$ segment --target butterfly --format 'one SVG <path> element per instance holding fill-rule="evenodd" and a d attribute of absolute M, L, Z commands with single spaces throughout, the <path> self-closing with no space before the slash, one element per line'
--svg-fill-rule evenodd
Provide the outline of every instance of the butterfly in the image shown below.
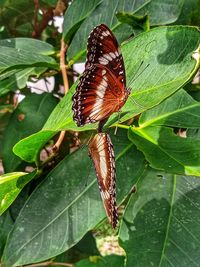
<path fill-rule="evenodd" d="M 101 196 L 108 219 L 113 228 L 115 228 L 117 224 L 118 218 L 116 203 L 116 194 L 115 185 L 116 181 L 115 160 L 113 146 L 110 138 L 107 133 L 97 133 L 90 141 L 88 145 L 89 153 L 90 157 L 91 157 L 94 164 L 97 177 Z"/>
<path fill-rule="evenodd" d="M 115 37 L 109 28 L 106 25 L 102 24 L 93 29 L 88 39 L 87 52 L 87 58 L 85 66 L 85 70 L 76 88 L 76 91 L 72 99 L 73 103 L 72 109 L 74 114 L 73 117 L 78 126 L 83 126 L 90 123 L 100 122 L 99 125 L 104 124 L 107 119 L 115 112 L 119 111 L 125 103 L 130 93 L 130 89 L 126 88 L 126 80 L 124 64 L 121 52 L 120 51 L 119 46 Z M 102 126 L 98 128 L 101 130 Z"/>

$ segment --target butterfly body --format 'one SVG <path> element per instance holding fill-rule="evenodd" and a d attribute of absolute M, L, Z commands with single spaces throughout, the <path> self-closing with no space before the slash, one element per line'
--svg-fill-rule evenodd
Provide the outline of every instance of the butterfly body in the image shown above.
<path fill-rule="evenodd" d="M 125 103 L 130 93 L 130 90 L 126 88 L 126 81 L 124 64 L 122 56 L 116 39 L 112 33 L 106 25 L 101 24 L 92 31 L 88 39 L 87 56 L 87 60 L 85 66 L 85 70 L 77 86 L 76 91 L 73 97 L 73 107 L 74 115 L 73 117 L 78 126 L 83 126 L 86 124 L 104 121 L 115 112 L 119 111 Z"/>

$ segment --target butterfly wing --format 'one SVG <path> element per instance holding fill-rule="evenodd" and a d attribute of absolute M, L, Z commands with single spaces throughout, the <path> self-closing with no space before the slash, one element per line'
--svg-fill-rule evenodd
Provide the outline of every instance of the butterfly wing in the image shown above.
<path fill-rule="evenodd" d="M 114 153 L 112 143 L 110 138 L 108 134 L 104 133 L 97 133 L 91 140 L 89 144 L 89 153 L 93 161 L 95 168 L 99 186 L 100 191 L 106 213 L 109 221 L 114 229 L 117 224 L 118 217 L 116 203 L 116 194 L 115 185 L 116 181 L 115 164 Z"/>
<path fill-rule="evenodd" d="M 76 91 L 73 97 L 73 107 L 74 115 L 73 117 L 79 127 L 89 123 L 94 123 L 100 121 L 104 121 L 114 112 L 119 111 L 126 101 L 130 91 L 126 89 L 125 72 L 123 59 L 116 39 L 110 30 L 105 24 L 101 24 L 92 31 L 88 39 L 88 50 L 85 70 L 76 89 Z"/>
<path fill-rule="evenodd" d="M 97 122 L 109 117 L 113 112 L 117 112 L 123 105 L 128 97 L 128 93 L 124 89 L 123 84 L 120 83 L 112 73 L 110 70 L 101 65 L 97 64 L 87 69 L 83 74 L 77 87 L 75 95 L 73 97 L 73 103 L 74 119 L 78 126 L 82 126 L 88 123 L 92 123 Z"/>
<path fill-rule="evenodd" d="M 111 71 L 118 80 L 124 84 L 124 89 L 126 86 L 126 81 L 124 63 L 122 55 L 117 41 L 115 37 L 108 27 L 106 25 L 102 24 L 93 29 L 88 39 L 87 52 L 87 58 L 85 66 L 87 70 L 87 68 L 95 64 L 100 64 L 106 67 L 111 70 Z"/>

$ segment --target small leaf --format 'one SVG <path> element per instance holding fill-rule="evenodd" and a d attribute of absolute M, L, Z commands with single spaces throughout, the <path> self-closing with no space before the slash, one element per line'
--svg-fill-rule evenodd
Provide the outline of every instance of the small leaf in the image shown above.
<path fill-rule="evenodd" d="M 177 176 L 153 170 L 149 170 L 146 176 L 138 182 L 136 193 L 131 196 L 125 212 L 119 235 L 120 243 L 126 253 L 126 267 L 153 266 L 174 266 L 178 267 L 187 266 L 198 266 L 199 262 L 200 248 L 199 244 L 200 232 L 200 211 L 199 206 L 200 186 L 200 182 L 199 178 L 190 176 Z"/>
<path fill-rule="evenodd" d="M 16 172 L 12 173 L 8 173 L 0 176 L 0 215 L 9 207 L 16 198 L 22 189 L 25 185 L 27 183 L 34 177 L 36 173 L 35 172 L 28 174 L 24 172 Z M 22 179 L 21 181 L 19 180 Z"/>
<path fill-rule="evenodd" d="M 45 131 L 40 131 L 25 138 L 18 142 L 13 148 L 13 152 L 23 160 L 27 161 L 28 162 L 37 162 L 38 158 L 38 154 L 40 151 L 50 138 L 52 138 L 56 133 L 57 132 L 44 130 Z M 25 148 L 24 145 L 24 144 L 26 144 Z"/>
<path fill-rule="evenodd" d="M 35 75 L 33 76 L 38 76 L 42 73 L 45 72 L 46 68 L 38 67 L 34 67 L 30 68 L 26 68 L 22 70 L 18 69 L 13 71 L 15 73 L 11 74 L 8 72 L 5 73 L 9 75 L 2 80 L 0 80 L 0 96 L 3 95 L 7 94 L 10 91 L 14 91 L 18 89 L 22 89 L 26 87 L 26 83 L 27 83 L 29 77 Z M 0 76 L 4 76 L 2 75 L 0 75 Z"/>
<path fill-rule="evenodd" d="M 134 30 L 141 31 L 148 31 L 150 28 L 148 15 L 141 16 L 133 15 L 132 13 L 118 12 L 116 15 L 118 19 L 121 23 L 125 23 L 130 25 Z"/>

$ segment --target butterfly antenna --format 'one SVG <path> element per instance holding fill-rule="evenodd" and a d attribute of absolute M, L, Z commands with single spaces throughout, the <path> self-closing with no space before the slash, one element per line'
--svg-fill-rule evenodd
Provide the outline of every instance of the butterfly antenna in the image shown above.
<path fill-rule="evenodd" d="M 150 64 L 148 63 L 142 71 L 137 75 L 137 74 L 139 71 L 141 67 L 144 62 L 145 61 L 142 61 L 139 66 L 134 76 L 130 82 L 129 81 L 129 86 L 136 80 L 137 80 L 138 77 L 148 68 Z M 143 108 L 143 109 L 147 107 L 140 104 L 132 97 L 131 99 L 130 97 L 131 102 L 134 104 L 135 104 L 141 108 Z"/>
<path fill-rule="evenodd" d="M 137 74 L 141 67 L 144 62 L 145 61 L 141 61 L 141 62 L 135 74 L 129 83 L 128 87 L 136 80 L 137 80 L 138 77 L 148 68 L 150 64 L 148 63 L 142 71 L 137 75 Z"/>

